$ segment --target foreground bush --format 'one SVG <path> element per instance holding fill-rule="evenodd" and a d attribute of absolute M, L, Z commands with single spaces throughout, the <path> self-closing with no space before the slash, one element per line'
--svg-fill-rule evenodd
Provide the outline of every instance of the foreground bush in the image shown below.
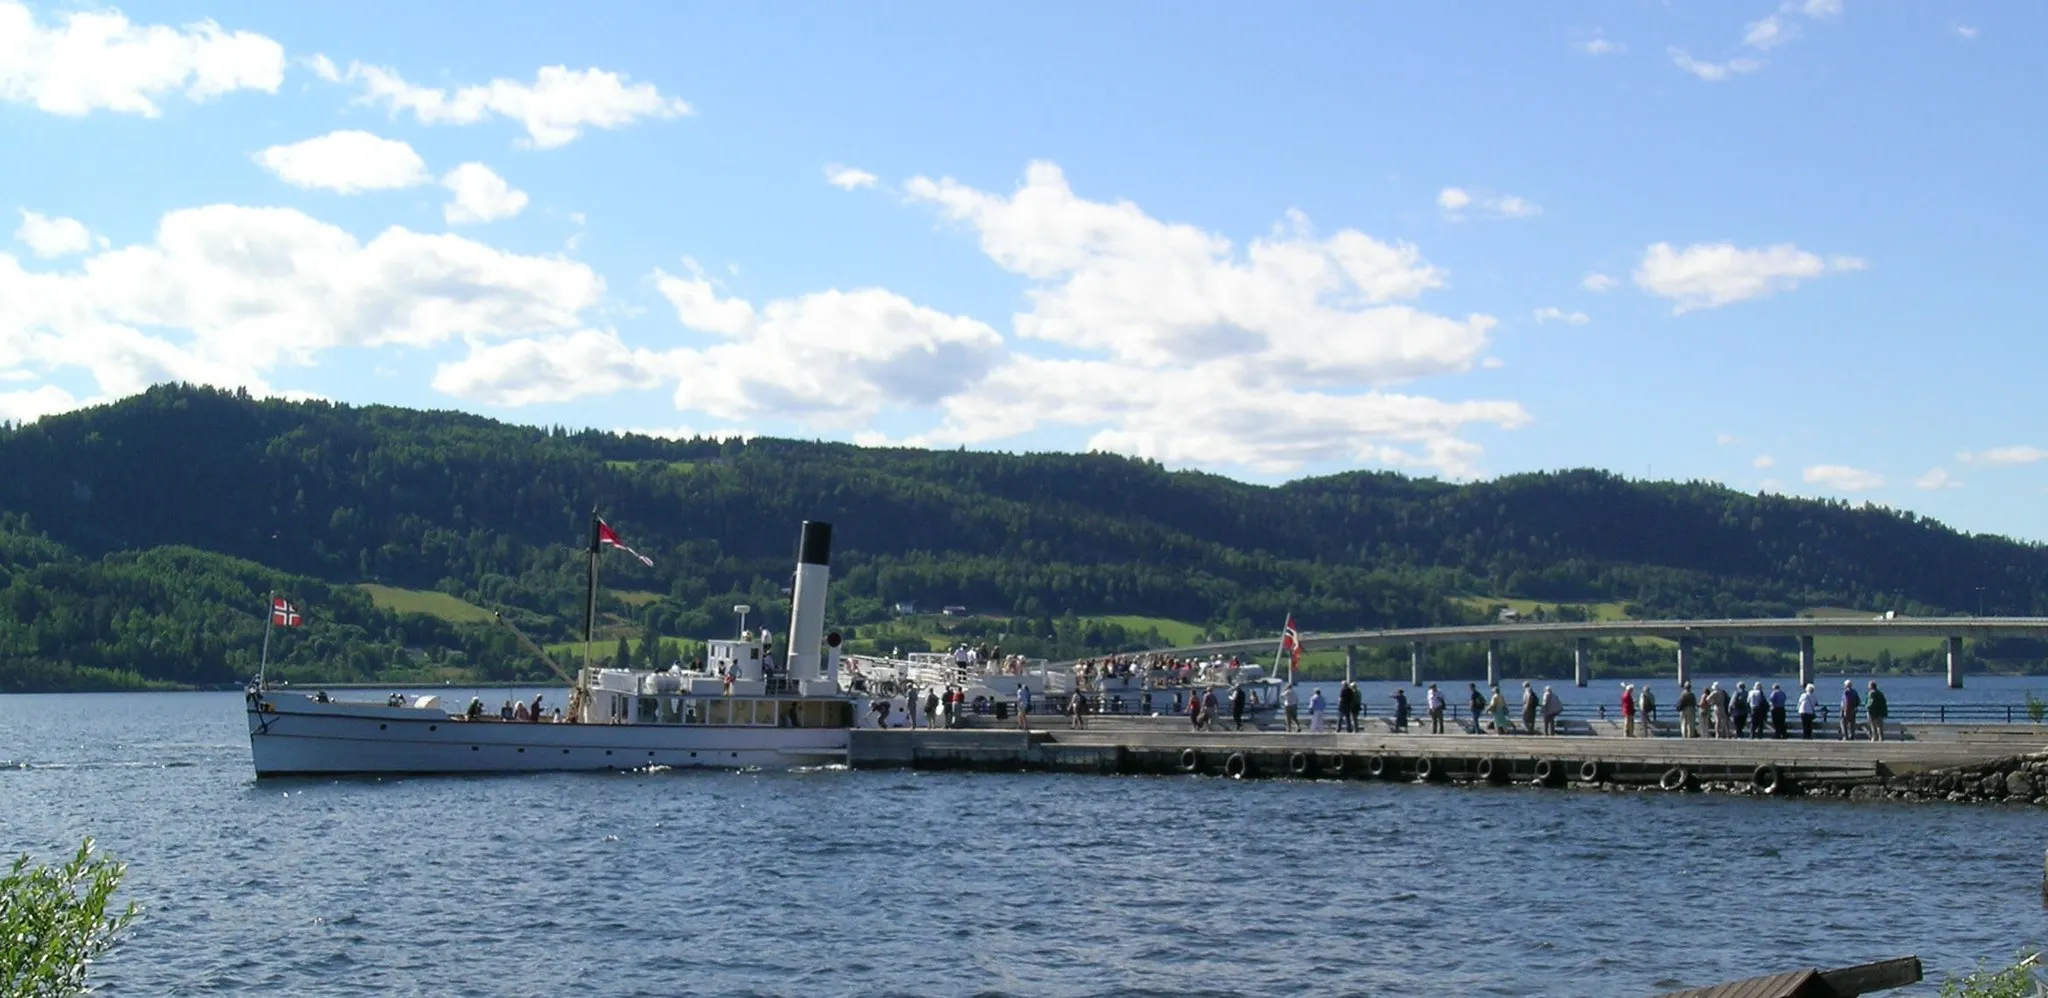
<path fill-rule="evenodd" d="M 2048 980 L 2042 979 L 2040 967 L 2041 953 L 2024 954 L 2010 966 L 1994 970 L 1981 969 L 1963 978 L 1952 978 L 1944 982 L 1940 995 L 1944 998 L 2043 998 L 2048 995 Z"/>
<path fill-rule="evenodd" d="M 92 840 L 86 839 L 70 861 L 61 866 L 34 865 L 26 854 L 16 859 L 0 882 L 0 998 L 56 998 L 84 993 L 87 968 L 94 958 L 108 950 L 138 912 L 133 904 L 116 914 L 107 914 L 109 902 L 126 868 L 113 860 L 94 857 Z"/>

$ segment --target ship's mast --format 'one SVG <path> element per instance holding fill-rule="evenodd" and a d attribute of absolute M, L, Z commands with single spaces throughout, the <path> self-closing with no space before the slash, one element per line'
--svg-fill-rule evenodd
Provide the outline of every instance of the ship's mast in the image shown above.
<path fill-rule="evenodd" d="M 590 536 L 587 553 L 588 559 L 586 617 L 584 632 L 584 670 L 592 668 L 592 648 L 598 580 L 600 544 L 598 530 L 599 519 L 597 509 L 593 506 L 590 525 Z"/>

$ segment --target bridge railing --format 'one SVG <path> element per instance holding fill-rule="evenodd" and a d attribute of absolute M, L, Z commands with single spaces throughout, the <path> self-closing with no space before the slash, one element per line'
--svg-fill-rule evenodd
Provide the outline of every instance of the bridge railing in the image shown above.
<path fill-rule="evenodd" d="M 1892 704 L 1886 719 L 1895 724 L 2048 724 L 2048 703 L 2026 704 Z M 1188 706 L 1184 695 L 1177 703 L 1171 691 L 1153 691 L 1148 702 L 1141 693 L 1104 694 L 1082 693 L 1087 713 L 1126 716 L 1184 714 Z M 1566 703 L 1560 716 L 1568 721 L 1621 720 L 1619 705 Z M 1070 710 L 1070 695 L 1058 694 L 1037 699 L 1032 706 L 1035 712 L 1065 713 Z M 1469 706 L 1447 705 L 1445 722 L 1471 726 Z M 1817 724 L 1832 724 L 1839 710 L 1825 704 L 1816 711 Z M 1679 715 L 1675 707 L 1659 704 L 1657 720 L 1676 723 Z M 1427 711 L 1417 702 L 1411 711 L 1410 723 L 1427 723 Z M 1391 717 L 1391 708 L 1375 703 L 1367 713 L 1367 717 Z M 1508 719 L 1518 725 L 1522 715 L 1518 704 L 1509 706 Z M 1276 710 L 1272 704 L 1253 707 L 1250 712 L 1262 715 Z M 1334 701 L 1326 705 L 1326 719 L 1333 724 L 1336 716 Z M 1219 696 L 1219 714 L 1229 716 L 1229 702 Z M 1796 727 L 1799 716 L 1788 706 L 1788 722 Z M 1300 705 L 1301 719 L 1307 720 L 1307 703 Z M 1002 709 L 1006 715 L 1011 708 L 1006 702 Z M 1866 716 L 1859 709 L 1858 722 Z"/>

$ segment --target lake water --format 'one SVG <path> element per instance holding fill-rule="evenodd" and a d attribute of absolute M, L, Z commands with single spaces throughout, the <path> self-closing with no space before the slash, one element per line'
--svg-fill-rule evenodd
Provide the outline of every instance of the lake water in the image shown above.
<path fill-rule="evenodd" d="M 129 938 L 94 974 L 108 995 L 1130 995 L 1637 995 L 1779 970 L 1919 954 L 1933 979 L 2048 942 L 2041 890 L 2048 810 L 1307 781 L 890 772 L 678 772 L 407 779 L 254 781 L 238 693 L 0 696 L 0 823 L 0 852 L 60 858 L 88 834 L 131 868 L 119 896 L 146 909 Z"/>

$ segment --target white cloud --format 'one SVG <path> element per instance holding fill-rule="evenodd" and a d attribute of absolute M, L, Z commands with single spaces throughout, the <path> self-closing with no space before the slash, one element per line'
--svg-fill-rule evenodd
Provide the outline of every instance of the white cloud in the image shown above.
<path fill-rule="evenodd" d="M 1494 217 L 1507 218 L 1531 217 L 1542 213 L 1541 207 L 1519 196 L 1482 194 L 1478 196 L 1462 188 L 1446 187 L 1439 192 L 1437 203 L 1449 217 L 1455 220 L 1461 217 L 1464 210 L 1470 208 Z"/>
<path fill-rule="evenodd" d="M 1959 36 L 1967 40 L 1974 40 L 1979 35 L 1979 29 L 1973 26 L 1967 25 L 1956 25 L 1953 30 Z"/>
<path fill-rule="evenodd" d="M 1496 356 L 1488 356 L 1481 359 L 1480 366 L 1484 369 L 1498 369 L 1505 366 L 1505 361 Z"/>
<path fill-rule="evenodd" d="M 331 81 L 360 84 L 364 92 L 358 101 L 386 106 L 392 113 L 411 112 L 422 124 L 474 124 L 497 116 L 517 120 L 528 130 L 527 144 L 540 149 L 559 148 L 577 139 L 585 128 L 615 129 L 649 118 L 675 118 L 691 113 L 691 107 L 681 99 L 663 95 L 650 83 L 628 83 L 623 75 L 593 68 L 576 71 L 560 65 L 540 68 L 532 84 L 504 78 L 449 90 L 410 84 L 396 70 L 353 62 L 344 73 L 323 57 L 315 57 L 314 72 Z"/>
<path fill-rule="evenodd" d="M 30 390 L 0 392 L 0 421 L 21 424 L 32 422 L 45 416 L 70 411 L 85 404 L 60 387 L 43 385 Z"/>
<path fill-rule="evenodd" d="M 1790 12 L 1797 12 L 1811 18 L 1826 18 L 1840 15 L 1843 10 L 1841 0 L 1788 0 L 1781 9 Z"/>
<path fill-rule="evenodd" d="M 1775 13 L 1749 24 L 1742 44 L 1763 52 L 1796 38 L 1798 33 L 1796 28 L 1788 26 Z"/>
<path fill-rule="evenodd" d="M 471 162 L 462 164 L 443 176 L 442 185 L 452 193 L 452 198 L 443 208 L 444 219 L 450 224 L 482 223 L 513 217 L 520 213 L 529 202 L 528 195 L 511 187 L 505 180 L 484 164 Z"/>
<path fill-rule="evenodd" d="M 1296 384 L 1379 384 L 1467 370 L 1483 351 L 1494 319 L 1477 315 L 1454 321 L 1393 303 L 1442 285 L 1445 278 L 1410 245 L 1383 243 L 1353 229 L 1318 238 L 1304 216 L 1290 213 L 1289 226 L 1252 242 L 1239 260 L 1229 241 L 1188 225 L 1159 222 L 1128 202 L 1110 204 L 1079 199 L 1053 164 L 1036 163 L 1028 171 L 1026 185 L 1006 199 L 947 180 L 913 179 L 908 193 L 977 230 L 983 251 L 1001 267 L 1039 282 L 1029 293 L 1032 309 L 1016 317 L 1016 331 L 1027 338 L 1109 353 L 1121 361 L 1158 368 L 1230 356 L 1285 375 Z"/>
<path fill-rule="evenodd" d="M 471 340 L 469 354 L 461 360 L 438 366 L 431 387 L 445 394 L 481 404 L 513 407 L 539 403 L 562 402 L 584 397 L 660 387 L 668 366 L 661 355 L 642 349 L 629 349 L 612 331 L 582 330 L 568 335 L 491 344 Z"/>
<path fill-rule="evenodd" d="M 557 257 L 519 256 L 451 235 L 427 235 L 393 226 L 367 242 L 291 209 L 216 205 L 168 212 L 151 243 L 119 247 L 85 257 L 73 270 L 29 273 L 13 257 L 0 253 L 0 365 L 89 370 L 104 395 L 122 396 L 171 378 L 268 392 L 264 374 L 280 365 L 312 363 L 321 351 L 344 345 L 426 346 L 465 336 L 513 336 L 574 330 L 603 297 L 604 283 L 586 265 Z"/>
<path fill-rule="evenodd" d="M 750 441 L 756 435 L 750 431 L 734 428 L 699 429 L 687 426 L 653 428 L 641 427 L 618 428 L 615 432 L 622 434 L 636 434 L 668 440 L 708 439 L 722 442 L 730 440 Z"/>
<path fill-rule="evenodd" d="M 358 130 L 341 130 L 297 143 L 267 147 L 255 156 L 257 162 L 282 180 L 300 188 L 328 190 L 344 194 L 418 186 L 431 180 L 423 159 L 409 144 Z"/>
<path fill-rule="evenodd" d="M 1040 359 L 1018 355 L 973 391 L 948 398 L 946 423 L 916 444 L 975 444 L 1008 437 L 1037 423 L 1077 427 L 1104 427 L 1088 438 L 1087 448 L 1128 454 L 1178 465 L 1236 465 L 1268 472 L 1286 472 L 1312 462 L 1362 462 L 1428 469 L 1459 478 L 1476 475 L 1480 446 L 1457 435 L 1473 423 L 1513 428 L 1527 423 L 1527 414 L 1514 402 L 1446 402 L 1420 397 L 1374 392 L 1346 395 L 1290 391 L 1277 382 L 1248 387 L 1241 372 L 1226 363 L 1214 362 L 1174 371 L 1170 376 L 1138 377 L 1125 365 L 1101 361 Z"/>
<path fill-rule="evenodd" d="M 1843 492 L 1855 492 L 1870 491 L 1883 487 L 1885 481 L 1882 475 L 1869 471 L 1841 465 L 1816 465 L 1805 468 L 1802 472 L 1802 479 L 1807 483 Z"/>
<path fill-rule="evenodd" d="M 825 174 L 828 184 L 850 191 L 859 188 L 875 186 L 878 179 L 875 175 L 866 171 L 834 163 L 825 166 Z"/>
<path fill-rule="evenodd" d="M 88 251 L 93 243 L 91 233 L 83 223 L 67 217 L 52 217 L 21 209 L 22 223 L 13 233 L 16 239 L 29 248 L 32 254 L 41 259 L 52 259 Z"/>
<path fill-rule="evenodd" d="M 1534 316 L 1539 324 L 1551 321 L 1561 321 L 1575 326 L 1587 324 L 1590 320 L 1586 313 L 1578 311 L 1568 313 L 1555 307 L 1544 307 L 1534 310 Z"/>
<path fill-rule="evenodd" d="M 1581 280 L 1581 287 L 1586 290 L 1597 293 L 1604 292 L 1611 289 L 1618 283 L 1615 278 L 1603 273 L 1595 272 L 1590 272 Z"/>
<path fill-rule="evenodd" d="M 1676 47 L 1670 47 L 1668 53 L 1674 65 L 1702 80 L 1710 82 L 1722 82 L 1735 75 L 1751 73 L 1764 67 L 1761 61 L 1745 57 L 1734 58 L 1722 63 L 1707 62 L 1695 59 L 1684 50 Z"/>
<path fill-rule="evenodd" d="M 134 24 L 118 11 L 74 11 L 55 14 L 55 25 L 44 27 L 26 5 L 15 0 L 0 0 L 0 101 L 30 104 L 47 113 L 81 116 L 99 109 L 155 117 L 162 113 L 155 99 L 179 93 L 195 103 L 243 88 L 275 93 L 282 81 L 285 59 L 283 47 L 265 36 L 244 31 L 228 32 L 210 20 L 179 27 Z"/>
<path fill-rule="evenodd" d="M 2015 445 L 1990 448 L 1976 453 L 1958 452 L 1957 459 L 1965 463 L 1980 464 L 1996 466 L 2010 466 L 2036 463 L 2048 458 L 2048 450 L 2030 445 Z"/>
<path fill-rule="evenodd" d="M 1741 249 L 1729 243 L 1691 245 L 1682 250 L 1674 250 L 1670 243 L 1657 243 L 1647 248 L 1644 259 L 1632 275 L 1636 284 L 1649 292 L 1675 301 L 1674 314 L 1714 307 L 1796 288 L 1801 281 L 1829 274 L 1863 270 L 1866 262 L 1854 257 L 1838 256 L 1825 259 L 1788 243 L 1759 249 Z"/>
<path fill-rule="evenodd" d="M 1757 469 L 1768 469 L 1775 466 L 1776 460 L 1771 454 L 1759 454 L 1751 462 L 1753 467 Z"/>
<path fill-rule="evenodd" d="M 1621 54 L 1627 51 L 1626 45 L 1598 36 L 1577 43 L 1576 47 L 1585 54 L 1592 56 L 1600 56 L 1612 54 Z"/>
<path fill-rule="evenodd" d="M 1949 489 L 1962 487 L 1963 483 L 1955 479 L 1944 469 L 1936 466 L 1914 480 L 1915 488 L 1930 490 L 1937 489 Z"/>
<path fill-rule="evenodd" d="M 1092 445 L 1192 464 L 1235 463 L 1276 470 L 1312 460 L 1366 458 L 1463 474 L 1471 472 L 1477 447 L 1456 434 L 1471 423 L 1520 426 L 1528 416 L 1515 402 L 1442 403 L 1429 398 L 1358 391 L 1362 388 L 1468 371 L 1481 361 L 1495 319 L 1480 314 L 1452 320 L 1400 303 L 1444 284 L 1444 276 L 1409 245 L 1384 243 L 1353 229 L 1321 237 L 1299 212 L 1240 251 L 1229 240 L 1192 226 L 1156 220 L 1130 202 L 1096 202 L 1077 197 L 1056 165 L 1035 162 L 1020 189 L 1004 197 L 946 179 L 913 178 L 905 191 L 976 231 L 983 252 L 1004 269 L 1030 278 L 1029 309 L 1013 318 L 1020 339 L 1055 344 L 1070 354 L 1057 360 L 1014 354 L 971 393 L 946 399 L 947 420 L 928 437 L 937 442 L 977 443 L 1022 434 L 1041 424 L 1097 428 Z"/>
<path fill-rule="evenodd" d="M 733 421 L 768 416 L 795 418 L 816 425 L 844 426 L 847 420 L 868 420 L 887 408 L 929 407 L 974 385 L 1001 358 L 1003 339 L 980 321 L 921 307 L 887 290 L 823 291 L 756 307 L 745 299 L 722 297 L 702 275 L 683 277 L 657 272 L 657 286 L 684 325 L 727 341 L 704 348 L 676 350 L 665 358 L 679 380 L 675 405 Z"/>
<path fill-rule="evenodd" d="M 1716 446 L 1727 446 L 1741 442 L 1741 438 L 1734 434 L 1723 431 L 1716 434 L 1715 439 Z"/>
<path fill-rule="evenodd" d="M 1784 490 L 1784 483 L 1780 480 L 1773 478 L 1766 478 L 1759 483 L 1759 491 L 1763 494 L 1782 494 Z"/>

